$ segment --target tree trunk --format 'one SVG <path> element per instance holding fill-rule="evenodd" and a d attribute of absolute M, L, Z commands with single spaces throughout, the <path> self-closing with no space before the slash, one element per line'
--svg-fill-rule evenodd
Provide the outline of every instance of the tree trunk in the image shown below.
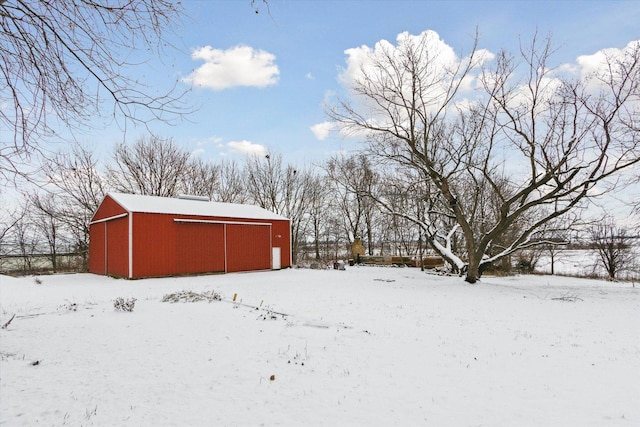
<path fill-rule="evenodd" d="M 466 281 L 472 284 L 476 283 L 476 281 L 480 279 L 484 271 L 492 265 L 490 262 L 482 262 L 478 263 L 473 263 L 474 265 L 470 263 L 467 267 L 465 281 Z"/>
<path fill-rule="evenodd" d="M 466 275 L 465 277 L 465 281 L 471 284 L 475 284 L 479 278 L 480 277 L 479 266 L 476 262 L 474 266 L 470 262 L 467 267 Z"/>

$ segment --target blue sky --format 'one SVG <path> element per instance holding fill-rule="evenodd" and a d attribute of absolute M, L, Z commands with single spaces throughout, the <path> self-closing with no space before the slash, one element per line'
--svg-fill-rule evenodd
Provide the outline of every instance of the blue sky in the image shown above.
<path fill-rule="evenodd" d="M 160 61 L 153 61 L 142 77 L 152 85 L 165 86 L 176 78 L 184 88 L 194 86 L 186 99 L 199 109 L 178 126 L 152 125 L 151 130 L 160 136 L 173 138 L 180 145 L 206 160 L 243 157 L 246 151 L 282 153 L 286 162 L 307 163 L 319 161 L 335 152 L 357 148 L 359 143 L 332 134 L 321 139 L 312 130 L 313 126 L 326 121 L 323 102 L 342 89 L 338 77 L 346 65 L 346 50 L 366 45 L 372 47 L 382 39 L 394 43 L 398 34 L 406 31 L 416 35 L 426 30 L 436 31 L 443 41 L 460 54 L 469 53 L 477 27 L 480 37 L 479 47 L 495 53 L 501 49 L 516 51 L 521 37 L 527 43 L 536 31 L 541 36 L 551 35 L 557 51 L 554 57 L 557 64 L 573 63 L 578 56 L 592 54 L 603 48 L 621 48 L 640 37 L 640 1 L 423 1 L 269 0 L 269 11 L 260 1 L 256 2 L 260 13 L 254 13 L 249 0 L 200 1 L 184 0 L 183 4 L 189 16 L 170 38 L 178 50 L 172 51 Z M 106 129 L 88 132 L 78 137 L 81 142 L 89 143 L 106 156 L 114 143 L 122 140 L 122 133 L 115 125 Z M 144 129 L 134 129 L 127 132 L 126 139 L 133 142 Z"/>

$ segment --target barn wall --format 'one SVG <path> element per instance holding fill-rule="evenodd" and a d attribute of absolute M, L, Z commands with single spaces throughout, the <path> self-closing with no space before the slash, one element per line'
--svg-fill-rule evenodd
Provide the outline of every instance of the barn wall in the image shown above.
<path fill-rule="evenodd" d="M 291 267 L 291 239 L 290 220 L 274 220 L 272 223 L 272 241 L 273 247 L 281 247 L 281 268 Z"/>
<path fill-rule="evenodd" d="M 190 223 L 175 223 L 177 235 L 177 242 L 176 249 L 177 261 L 176 270 L 177 274 L 186 274 L 216 272 L 225 272 L 224 247 L 224 224 Z"/>
<path fill-rule="evenodd" d="M 91 220 L 94 221 L 107 218 L 122 214 L 128 212 L 118 204 L 110 197 L 106 196 L 96 212 Z"/>
<path fill-rule="evenodd" d="M 174 275 L 179 273 L 176 266 L 176 228 L 173 219 L 175 215 L 140 213 L 134 213 L 132 228 L 133 268 L 132 277 L 148 277 Z"/>
<path fill-rule="evenodd" d="M 102 275 L 106 274 L 105 255 L 106 222 L 100 223 L 90 225 L 89 256 L 89 272 Z"/>
<path fill-rule="evenodd" d="M 117 276 L 128 277 L 128 216 L 122 217 L 96 223 L 90 225 L 89 256 L 89 271 L 98 274 L 107 274 Z M 127 214 L 126 210 L 118 204 L 111 197 L 106 196 L 91 220 L 98 221 L 114 217 L 120 215 Z"/>
<path fill-rule="evenodd" d="M 120 277 L 128 277 L 129 273 L 128 256 L 128 217 L 123 217 L 114 220 L 106 221 L 107 255 L 107 266 L 106 270 L 107 274 Z"/>
<path fill-rule="evenodd" d="M 226 243 L 227 253 L 227 272 L 232 272 L 258 270 L 265 270 L 271 268 L 271 227 L 266 225 L 227 224 L 227 239 Z"/>

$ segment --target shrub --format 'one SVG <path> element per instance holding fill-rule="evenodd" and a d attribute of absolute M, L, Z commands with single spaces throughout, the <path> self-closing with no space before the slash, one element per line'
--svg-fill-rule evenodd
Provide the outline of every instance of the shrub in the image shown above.
<path fill-rule="evenodd" d="M 168 294 L 163 297 L 162 302 L 168 302 L 172 303 L 181 302 L 195 302 L 205 300 L 209 302 L 214 301 L 219 301 L 222 299 L 220 294 L 212 290 L 199 293 L 187 290 L 184 290 L 169 294 Z"/>
<path fill-rule="evenodd" d="M 127 299 L 121 298 L 123 297 L 118 297 L 114 302 L 114 307 L 116 311 L 123 311 L 132 312 L 134 308 L 136 300 L 136 298 Z"/>

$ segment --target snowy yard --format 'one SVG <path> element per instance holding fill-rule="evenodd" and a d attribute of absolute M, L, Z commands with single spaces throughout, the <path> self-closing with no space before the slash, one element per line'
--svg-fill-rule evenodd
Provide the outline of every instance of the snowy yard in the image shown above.
<path fill-rule="evenodd" d="M 438 277 L 407 268 L 350 267 L 345 270 L 298 270 L 127 281 L 86 274 L 43 276 L 39 285 L 33 277 L 21 279 L 0 276 L 0 323 L 4 325 L 15 312 L 16 317 L 0 334 L 0 425 L 88 425 L 299 426 L 303 425 L 352 426 L 640 426 L 640 289 L 629 284 L 546 276 L 486 277 L 477 285 L 467 285 L 461 278 Z M 220 292 L 224 301 L 181 303 L 160 302 L 164 295 L 181 290 Z M 133 312 L 114 311 L 116 297 L 137 298 Z"/>

